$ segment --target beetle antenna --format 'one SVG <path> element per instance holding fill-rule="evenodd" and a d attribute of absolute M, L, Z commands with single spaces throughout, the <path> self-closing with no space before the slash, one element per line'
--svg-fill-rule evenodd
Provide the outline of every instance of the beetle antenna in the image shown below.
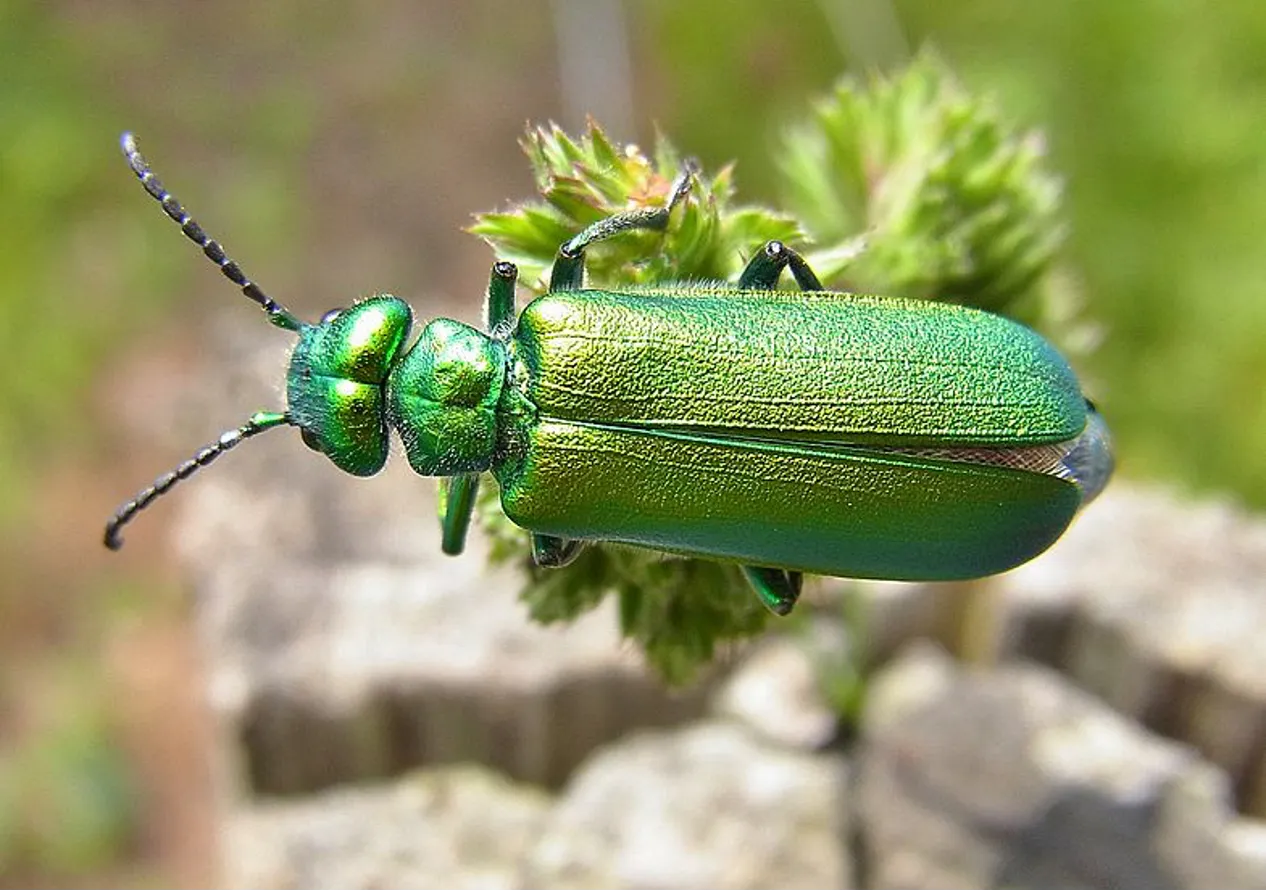
<path fill-rule="evenodd" d="M 222 272 L 232 282 L 239 287 L 246 297 L 259 305 L 267 312 L 272 323 L 287 330 L 298 331 L 304 324 L 280 304 L 269 297 L 253 282 L 244 275 L 237 263 L 229 258 L 220 244 L 206 234 L 200 226 L 185 210 L 181 204 L 164 186 L 139 152 L 135 136 L 130 132 L 124 132 L 121 138 L 121 148 L 130 166 L 147 192 L 160 203 L 164 211 Z"/>
<path fill-rule="evenodd" d="M 288 414 L 273 412 L 258 412 L 240 427 L 227 431 L 214 443 L 202 448 L 193 456 L 162 476 L 118 508 L 105 527 L 104 544 L 111 550 L 119 550 L 123 544 L 120 534 L 121 529 L 155 500 L 166 493 L 178 483 L 186 479 L 244 440 L 270 429 L 293 423 Z"/>

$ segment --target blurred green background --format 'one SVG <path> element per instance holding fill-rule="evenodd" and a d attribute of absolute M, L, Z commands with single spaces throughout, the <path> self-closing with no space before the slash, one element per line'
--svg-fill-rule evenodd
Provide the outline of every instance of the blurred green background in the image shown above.
<path fill-rule="evenodd" d="M 842 73 L 899 66 L 917 46 L 934 45 L 973 90 L 991 93 L 1017 124 L 1045 130 L 1054 167 L 1066 176 L 1071 235 L 1065 258 L 1105 336 L 1096 353 L 1078 361 L 1118 439 L 1122 475 L 1266 506 L 1266 252 L 1259 250 L 1266 214 L 1266 6 L 1246 0 L 1213 6 L 1146 0 L 1060 3 L 694 0 L 495 2 L 97 4 L 0 0 L 0 352 L 0 567 L 0 881 L 204 884 L 214 876 L 209 767 L 197 652 L 158 510 L 119 558 L 100 548 L 101 523 L 119 500 L 242 417 L 197 418 L 182 410 L 180 392 L 216 384 L 198 337 L 220 307 L 237 302 L 241 325 L 264 324 L 143 195 L 116 151 L 119 131 L 132 128 L 162 178 L 267 291 L 308 316 L 379 288 L 402 295 L 421 310 L 477 319 L 490 254 L 463 230 L 472 213 L 530 197 L 533 184 L 516 143 L 525 123 L 553 119 L 576 130 L 590 111 L 615 137 L 649 143 L 657 126 L 710 167 L 736 159 L 741 197 L 772 202 L 779 135 Z"/>

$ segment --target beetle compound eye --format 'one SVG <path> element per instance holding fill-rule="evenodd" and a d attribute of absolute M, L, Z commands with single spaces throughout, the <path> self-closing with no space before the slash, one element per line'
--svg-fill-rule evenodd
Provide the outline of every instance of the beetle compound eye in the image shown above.
<path fill-rule="evenodd" d="M 320 453 L 324 451 L 320 439 L 312 430 L 306 429 L 301 429 L 301 439 L 306 446 L 313 451 Z"/>
<path fill-rule="evenodd" d="M 320 322 L 324 324 L 332 322 L 341 315 L 344 310 L 342 307 L 338 307 L 329 310 L 322 315 Z"/>

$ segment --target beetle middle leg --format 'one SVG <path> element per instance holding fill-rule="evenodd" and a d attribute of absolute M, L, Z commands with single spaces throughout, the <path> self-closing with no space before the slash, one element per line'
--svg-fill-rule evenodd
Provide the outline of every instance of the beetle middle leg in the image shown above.
<path fill-rule="evenodd" d="M 789 266 L 797 283 L 803 291 L 820 291 L 824 289 L 816 275 L 800 254 L 778 241 L 769 241 L 763 247 L 749 262 L 741 275 L 737 286 L 741 289 L 773 290 L 776 286 L 783 269 Z"/>
<path fill-rule="evenodd" d="M 785 268 L 790 267 L 794 278 L 802 291 L 811 292 L 824 290 L 820 280 L 800 254 L 777 240 L 771 240 L 749 261 L 738 281 L 738 289 L 773 290 Z M 799 572 L 764 567 L 742 566 L 743 572 L 762 603 L 778 616 L 785 616 L 793 610 L 801 592 L 804 576 Z"/>
<path fill-rule="evenodd" d="M 665 229 L 675 206 L 689 193 L 695 168 L 688 163 L 672 185 L 668 203 L 661 207 L 640 208 L 616 214 L 594 222 L 560 247 L 551 271 L 549 292 L 579 289 L 582 285 L 585 249 L 592 244 L 631 230 L 650 230 L 659 231 Z"/>
<path fill-rule="evenodd" d="M 792 611 L 800 595 L 803 582 L 802 572 L 764 567 L 742 566 L 743 573 L 763 604 L 778 616 L 785 616 Z"/>

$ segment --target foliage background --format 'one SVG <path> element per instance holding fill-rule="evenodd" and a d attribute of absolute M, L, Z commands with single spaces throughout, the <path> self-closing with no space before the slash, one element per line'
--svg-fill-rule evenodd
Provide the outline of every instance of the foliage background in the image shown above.
<path fill-rule="evenodd" d="M 99 549 L 100 523 L 119 499 L 239 418 L 192 418 L 181 411 L 180 389 L 215 385 L 199 347 L 199 331 L 234 294 L 144 198 L 116 153 L 117 133 L 132 127 L 163 178 L 267 290 L 308 316 L 376 288 L 395 291 L 421 309 L 476 320 L 490 256 L 463 228 L 472 213 L 530 196 L 533 183 L 516 144 L 525 122 L 553 119 L 576 131 L 591 110 L 615 136 L 651 144 L 656 125 L 713 169 L 734 158 L 742 200 L 772 200 L 779 135 L 843 72 L 897 66 L 925 41 L 936 47 L 971 89 L 991 92 L 1018 124 L 1046 130 L 1053 166 L 1066 175 L 1071 236 L 1064 259 L 1106 334 L 1098 351 L 1080 361 L 1118 440 L 1122 474 L 1266 506 L 1266 251 L 1266 6 L 1245 0 L 1206 6 L 1149 0 L 1020 4 L 1003 0 L 872 0 L 537 2 L 246 3 L 99 4 L 0 0 L 0 461 L 0 880 L 9 881 L 206 882 L 212 854 L 196 647 L 161 538 L 162 508 L 119 560 Z M 263 444 L 311 460 L 298 441 Z M 242 304 L 243 326 L 263 320 Z"/>

